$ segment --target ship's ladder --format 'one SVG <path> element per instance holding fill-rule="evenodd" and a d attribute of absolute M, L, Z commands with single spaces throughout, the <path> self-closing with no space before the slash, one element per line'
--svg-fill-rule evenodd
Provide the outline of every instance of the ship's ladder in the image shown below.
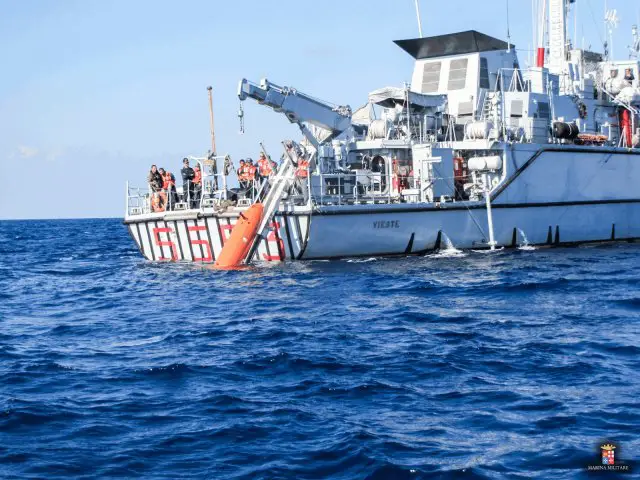
<path fill-rule="evenodd" d="M 292 184 L 295 179 L 296 169 L 292 157 L 296 155 L 293 149 L 285 149 L 285 153 L 284 160 L 277 171 L 276 175 L 265 181 L 261 192 L 264 199 L 258 198 L 258 202 L 261 202 L 264 208 L 262 217 L 258 227 L 257 232 L 250 250 L 245 260 L 245 264 L 250 262 L 261 241 L 265 238 L 265 233 L 272 221 L 274 216 L 280 205 L 283 195 Z M 268 189 L 264 195 L 264 188 L 268 185 Z"/>
<path fill-rule="evenodd" d="M 488 92 L 484 95 L 484 99 L 481 116 L 481 120 L 489 120 L 494 121 L 500 118 L 501 112 L 501 100 L 496 101 L 496 92 Z"/>
<path fill-rule="evenodd" d="M 487 98 L 489 94 L 488 90 L 482 89 L 481 88 L 478 98 L 476 110 L 476 120 L 482 120 L 485 118 L 487 106 Z"/>

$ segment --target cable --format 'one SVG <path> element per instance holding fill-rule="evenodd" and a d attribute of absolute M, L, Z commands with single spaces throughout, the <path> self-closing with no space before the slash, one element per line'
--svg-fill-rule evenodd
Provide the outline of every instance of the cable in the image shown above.
<path fill-rule="evenodd" d="M 508 46 L 507 51 L 510 52 L 511 50 L 511 46 L 510 27 L 509 6 L 509 0 L 506 0 L 506 7 L 507 27 L 507 40 Z"/>
<path fill-rule="evenodd" d="M 591 0 L 587 0 L 587 4 L 589 8 L 591 15 L 591 17 L 593 21 L 600 40 L 603 45 L 605 44 L 605 40 L 603 40 L 603 38 L 600 32 L 599 25 L 597 21 L 596 20 L 591 3 Z"/>

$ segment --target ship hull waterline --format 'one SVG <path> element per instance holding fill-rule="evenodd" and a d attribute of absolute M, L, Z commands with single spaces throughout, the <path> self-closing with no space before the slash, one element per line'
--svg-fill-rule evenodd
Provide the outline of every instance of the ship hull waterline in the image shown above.
<path fill-rule="evenodd" d="M 324 209 L 310 213 L 276 213 L 268 234 L 260 242 L 254 257 L 257 261 L 275 261 L 331 259 L 370 256 L 374 257 L 422 254 L 449 246 L 461 249 L 487 249 L 488 237 L 487 209 L 453 204 L 439 208 L 418 208 L 397 204 L 380 206 L 376 208 Z M 613 241 L 630 241 L 640 239 L 640 200 L 595 201 L 552 204 L 508 205 L 494 205 L 492 210 L 495 240 L 498 247 L 515 247 L 523 245 L 569 245 Z M 151 261 L 174 261 L 212 263 L 217 259 L 233 227 L 240 217 L 234 214 L 199 213 L 195 219 L 166 219 L 162 215 L 125 221 L 131 235 L 145 258 Z"/>

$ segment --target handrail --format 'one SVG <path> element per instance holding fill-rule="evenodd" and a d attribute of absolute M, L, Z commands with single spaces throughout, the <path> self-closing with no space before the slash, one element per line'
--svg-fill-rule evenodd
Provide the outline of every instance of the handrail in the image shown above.
<path fill-rule="evenodd" d="M 608 90 L 604 86 L 604 85 L 600 83 L 596 85 L 597 88 L 609 96 L 611 101 L 616 104 L 625 108 L 631 112 L 635 115 L 639 115 L 640 111 L 634 107 L 629 103 L 624 102 L 615 96 Z"/>

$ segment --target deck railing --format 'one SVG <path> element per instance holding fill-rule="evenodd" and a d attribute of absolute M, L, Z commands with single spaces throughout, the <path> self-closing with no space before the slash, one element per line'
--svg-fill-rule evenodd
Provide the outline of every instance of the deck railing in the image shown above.
<path fill-rule="evenodd" d="M 428 201 L 426 192 L 438 180 L 444 180 L 452 184 L 460 179 L 454 178 L 432 178 L 421 183 L 420 178 L 409 175 L 398 176 L 377 172 L 352 171 L 309 175 L 304 182 L 293 183 L 281 201 L 290 206 L 334 205 L 371 204 L 387 204 L 403 202 L 414 203 Z M 190 195 L 190 189 L 179 187 L 176 192 L 178 203 L 172 206 L 170 192 L 152 192 L 150 188 L 132 187 L 127 184 L 127 216 L 132 215 L 153 213 L 154 195 L 160 195 L 166 199 L 165 209 L 155 210 L 156 213 L 173 210 L 193 210 Z M 240 207 L 245 207 L 264 199 L 277 173 L 269 178 L 262 178 L 248 182 L 247 188 L 237 191 L 242 196 L 236 204 Z M 196 210 L 202 210 L 213 206 L 226 198 L 221 191 L 212 189 L 203 181 L 203 189 L 197 201 Z M 306 194 L 300 188 L 306 189 Z"/>

